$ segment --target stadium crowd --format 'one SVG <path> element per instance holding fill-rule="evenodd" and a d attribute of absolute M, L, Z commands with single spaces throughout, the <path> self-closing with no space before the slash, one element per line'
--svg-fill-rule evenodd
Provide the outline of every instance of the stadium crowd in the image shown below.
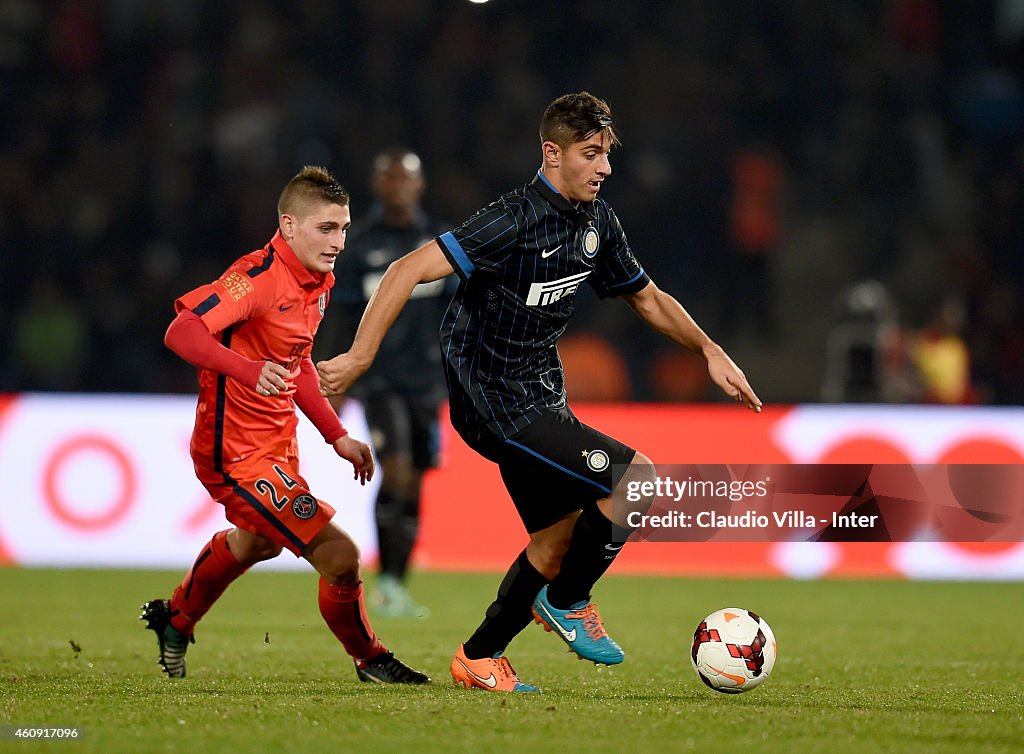
<path fill-rule="evenodd" d="M 266 241 L 268 198 L 304 164 L 328 164 L 351 192 L 356 222 L 369 207 L 369 162 L 379 149 L 404 143 L 422 156 L 428 180 L 426 204 L 437 216 L 463 218 L 488 198 L 531 178 L 521 168 L 537 158 L 533 124 L 542 105 L 561 92 L 587 88 L 611 103 L 625 143 L 605 193 L 630 231 L 630 242 L 662 287 L 672 291 L 755 378 L 766 401 L 863 400 L 1024 403 L 1024 11 L 1020 2 L 941 3 L 936 0 L 653 0 L 643 3 L 583 0 L 468 3 L 461 0 L 309 0 L 208 3 L 192 0 L 2 0 L 0 16 L 0 219 L 4 238 L 0 261 L 0 390 L 195 391 L 194 372 L 162 346 L 175 295 L 214 278 L 230 260 Z M 587 294 L 563 350 L 582 375 L 621 372 L 574 392 L 574 398 L 711 399 L 704 377 L 645 330 L 625 307 L 595 307 Z M 866 348 L 835 336 L 854 321 L 867 325 Z M 343 350 L 340 343 L 320 343 L 324 356 Z"/>

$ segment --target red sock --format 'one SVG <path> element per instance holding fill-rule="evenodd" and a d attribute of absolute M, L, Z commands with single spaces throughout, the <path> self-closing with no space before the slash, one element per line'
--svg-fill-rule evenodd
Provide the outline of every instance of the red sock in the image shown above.
<path fill-rule="evenodd" d="M 321 577 L 319 581 L 319 603 L 320 611 L 329 628 L 342 644 L 348 654 L 358 662 L 364 662 L 388 650 L 375 635 L 367 617 L 363 596 L 362 581 L 353 586 L 333 585 Z"/>
<path fill-rule="evenodd" d="M 215 534 L 199 555 L 182 582 L 174 591 L 171 598 L 171 625 L 186 635 L 192 635 L 195 626 L 230 584 L 247 570 L 231 553 L 227 544 L 227 530 Z"/>

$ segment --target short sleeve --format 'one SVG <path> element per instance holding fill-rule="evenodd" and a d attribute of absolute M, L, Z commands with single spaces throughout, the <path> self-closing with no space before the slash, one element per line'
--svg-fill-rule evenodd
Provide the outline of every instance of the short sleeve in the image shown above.
<path fill-rule="evenodd" d="M 596 263 L 594 275 L 588 281 L 601 298 L 615 297 L 637 292 L 646 287 L 650 280 L 631 250 L 621 225 L 613 211 L 608 207 L 607 229 L 603 236 Z"/>
<path fill-rule="evenodd" d="M 437 239 L 439 246 L 461 279 L 468 280 L 477 271 L 494 271 L 500 268 L 511 255 L 516 246 L 518 227 L 512 208 L 503 200 L 499 200 L 478 212 L 461 226 L 449 232 L 441 234 Z"/>
<path fill-rule="evenodd" d="M 263 312 L 276 298 L 273 276 L 260 274 L 262 268 L 253 265 L 251 257 L 244 257 L 234 264 L 216 281 L 196 288 L 175 300 L 175 313 L 188 309 L 201 318 L 209 331 L 215 334 L 238 322 L 247 320 Z"/>

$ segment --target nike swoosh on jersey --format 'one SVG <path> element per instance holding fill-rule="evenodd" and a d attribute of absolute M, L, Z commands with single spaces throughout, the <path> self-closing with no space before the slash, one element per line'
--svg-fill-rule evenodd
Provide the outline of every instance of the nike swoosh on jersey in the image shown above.
<path fill-rule="evenodd" d="M 577 631 L 574 627 L 571 631 L 566 631 L 562 625 L 556 620 L 542 603 L 538 604 L 547 616 L 549 621 L 568 642 L 573 642 L 577 637 Z"/>
<path fill-rule="evenodd" d="M 611 551 L 616 551 L 621 550 L 624 545 L 620 545 L 616 546 L 611 544 L 606 544 L 604 549 Z"/>
<path fill-rule="evenodd" d="M 561 243 L 559 246 L 552 249 L 541 252 L 541 258 L 547 258 L 556 253 L 562 247 Z"/>
<path fill-rule="evenodd" d="M 287 306 L 281 305 L 279 306 L 279 310 L 280 312 L 284 312 L 288 310 L 294 306 L 294 304 L 292 305 Z"/>
<path fill-rule="evenodd" d="M 490 688 L 495 688 L 497 681 L 493 673 L 492 673 L 486 678 L 480 676 L 475 673 L 460 659 L 456 658 L 459 663 L 472 677 Z"/>

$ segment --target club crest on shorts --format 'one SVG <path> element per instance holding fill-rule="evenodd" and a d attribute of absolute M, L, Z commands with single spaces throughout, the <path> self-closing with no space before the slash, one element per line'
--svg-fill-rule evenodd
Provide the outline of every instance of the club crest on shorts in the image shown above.
<path fill-rule="evenodd" d="M 318 504 L 316 500 L 313 496 L 306 494 L 300 494 L 292 501 L 292 510 L 295 516 L 301 519 L 308 519 L 313 517 L 316 513 L 318 509 Z"/>
<path fill-rule="evenodd" d="M 586 459 L 588 467 L 595 472 L 602 472 L 609 466 L 609 456 L 604 450 L 594 450 L 592 451 L 583 451 L 583 454 Z"/>
<path fill-rule="evenodd" d="M 593 258 L 597 253 L 599 246 L 599 235 L 596 229 L 591 224 L 585 231 L 583 237 L 582 248 L 584 255 L 588 258 Z"/>

